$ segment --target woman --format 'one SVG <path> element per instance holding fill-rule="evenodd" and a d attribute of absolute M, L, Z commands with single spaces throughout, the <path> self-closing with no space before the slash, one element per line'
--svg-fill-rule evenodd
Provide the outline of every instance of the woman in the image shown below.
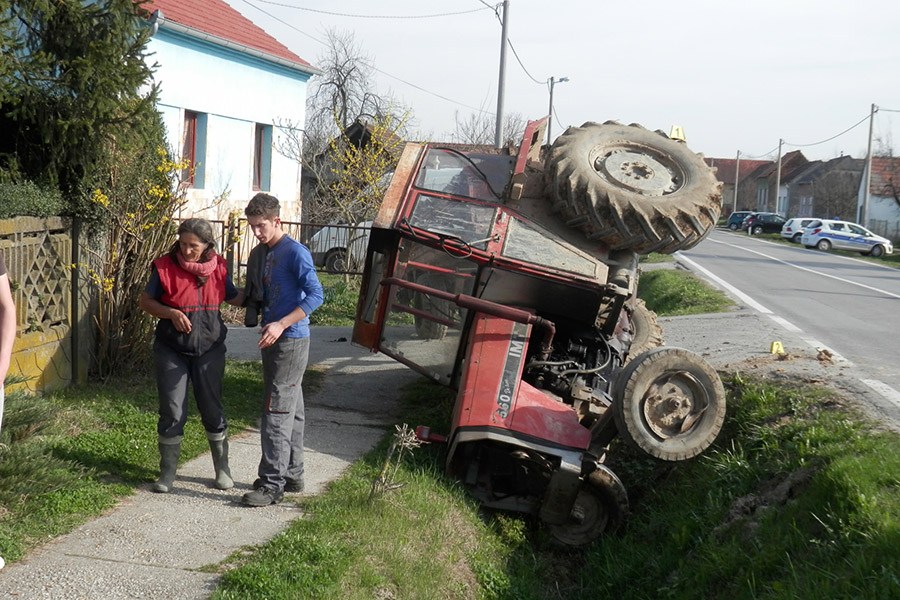
<path fill-rule="evenodd" d="M 233 487 L 228 461 L 227 424 L 221 403 L 225 360 L 225 339 L 227 330 L 220 312 L 220 305 L 224 301 L 236 306 L 241 305 L 243 297 L 228 276 L 224 259 L 215 252 L 215 241 L 210 223 L 204 219 L 192 218 L 182 222 L 178 229 L 178 239 L 167 254 L 154 261 L 150 280 L 138 303 L 142 310 L 160 319 L 156 328 L 154 346 L 155 371 L 159 398 L 158 443 L 160 455 L 160 477 L 153 487 L 154 492 L 168 493 L 173 487 L 187 415 L 188 382 L 193 386 L 194 395 L 210 445 L 215 471 L 215 487 L 224 490 Z"/>

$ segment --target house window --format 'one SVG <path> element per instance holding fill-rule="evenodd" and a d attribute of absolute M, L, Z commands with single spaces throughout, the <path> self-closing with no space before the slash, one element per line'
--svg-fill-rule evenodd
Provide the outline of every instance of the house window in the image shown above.
<path fill-rule="evenodd" d="M 255 124 L 254 141 L 253 178 L 252 186 L 254 191 L 267 191 L 271 189 L 271 169 L 272 147 L 272 125 Z"/>
<path fill-rule="evenodd" d="M 207 115 L 185 109 L 182 151 L 182 159 L 187 162 L 187 166 L 182 172 L 182 181 L 187 183 L 193 188 L 203 189 L 204 185 L 204 162 L 206 146 L 206 135 Z"/>
<path fill-rule="evenodd" d="M 813 196 L 801 196 L 799 204 L 798 215 L 796 216 L 803 217 L 813 217 Z"/>
<path fill-rule="evenodd" d="M 766 211 L 768 203 L 768 182 L 759 182 L 757 189 L 757 211 Z"/>

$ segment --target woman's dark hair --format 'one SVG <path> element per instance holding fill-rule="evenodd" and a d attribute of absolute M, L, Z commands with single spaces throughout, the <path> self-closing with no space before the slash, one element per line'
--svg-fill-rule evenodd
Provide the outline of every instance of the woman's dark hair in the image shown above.
<path fill-rule="evenodd" d="M 207 262 L 210 258 L 210 254 L 215 251 L 216 243 L 211 224 L 206 219 L 198 218 L 190 218 L 181 222 L 177 231 L 178 237 L 185 233 L 190 233 L 196 236 L 203 242 L 207 244 L 207 248 L 203 252 L 198 262 Z M 170 249 L 169 253 L 174 260 L 179 249 L 179 240 L 176 240 Z"/>

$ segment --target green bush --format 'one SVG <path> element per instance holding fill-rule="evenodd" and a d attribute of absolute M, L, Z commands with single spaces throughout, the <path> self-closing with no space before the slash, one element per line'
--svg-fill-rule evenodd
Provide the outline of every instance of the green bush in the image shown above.
<path fill-rule="evenodd" d="M 0 218 L 10 218 L 18 216 L 27 216 L 44 217 L 62 214 L 65 205 L 64 201 L 59 191 L 43 189 L 31 182 L 13 183 L 0 181 Z"/>

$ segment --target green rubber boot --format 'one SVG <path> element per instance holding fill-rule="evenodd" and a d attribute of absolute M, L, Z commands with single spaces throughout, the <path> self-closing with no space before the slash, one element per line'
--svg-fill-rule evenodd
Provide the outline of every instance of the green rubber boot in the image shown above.
<path fill-rule="evenodd" d="M 159 437 L 158 441 L 158 445 L 160 456 L 160 477 L 152 486 L 153 491 L 159 493 L 168 493 L 172 489 L 176 474 L 183 436 L 179 436 L 174 438 L 167 438 Z"/>
<path fill-rule="evenodd" d="M 213 433 L 207 432 L 210 447 L 215 471 L 215 488 L 222 490 L 226 490 L 231 489 L 234 485 L 230 472 L 228 461 L 228 447 L 227 430 L 219 433 Z"/>

